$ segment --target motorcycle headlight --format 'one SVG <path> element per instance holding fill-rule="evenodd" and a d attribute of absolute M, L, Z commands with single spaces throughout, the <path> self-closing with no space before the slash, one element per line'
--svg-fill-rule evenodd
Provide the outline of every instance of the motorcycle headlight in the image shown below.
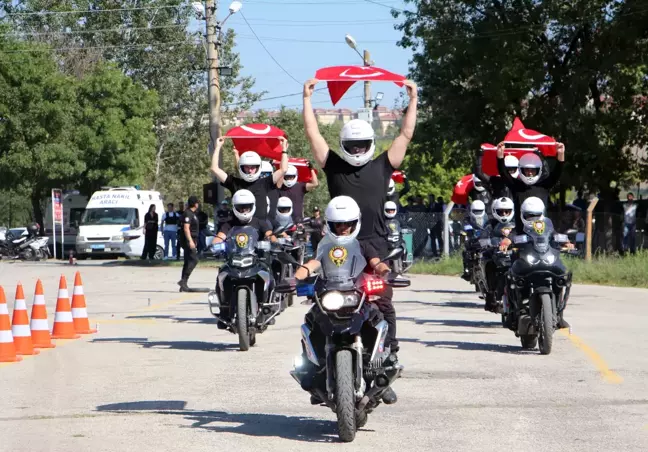
<path fill-rule="evenodd" d="M 333 311 L 338 310 L 343 307 L 355 307 L 358 303 L 358 298 L 356 294 L 349 294 L 345 295 L 336 291 L 332 291 L 334 292 L 329 292 L 323 296 L 321 301 L 322 305 L 326 310 Z"/>
<path fill-rule="evenodd" d="M 527 254 L 526 256 L 525 254 L 525 259 L 530 265 L 534 265 L 538 263 L 539 261 L 539 259 L 535 256 L 532 254 Z"/>
<path fill-rule="evenodd" d="M 556 255 L 554 254 L 549 254 L 543 260 L 544 263 L 550 265 L 554 264 L 554 263 L 556 260 Z"/>
<path fill-rule="evenodd" d="M 231 262 L 233 266 L 243 268 L 251 266 L 254 262 L 254 258 L 251 256 L 247 256 L 245 257 L 233 258 Z"/>

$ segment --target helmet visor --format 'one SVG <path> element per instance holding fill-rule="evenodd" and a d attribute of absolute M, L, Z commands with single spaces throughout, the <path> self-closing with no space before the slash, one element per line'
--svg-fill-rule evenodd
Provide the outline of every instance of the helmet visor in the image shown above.
<path fill-rule="evenodd" d="M 278 207 L 277 209 L 279 213 L 289 213 L 291 209 L 290 207 Z"/>
<path fill-rule="evenodd" d="M 259 171 L 260 167 L 259 165 L 243 165 L 241 166 L 243 173 L 248 174 L 255 174 Z"/>
<path fill-rule="evenodd" d="M 234 207 L 238 212 L 243 214 L 251 212 L 254 206 L 254 204 L 236 204 Z"/>
<path fill-rule="evenodd" d="M 472 213 L 474 216 L 479 217 L 483 215 L 484 214 L 484 210 L 473 210 Z"/>
<path fill-rule="evenodd" d="M 290 175 L 286 174 L 285 176 L 284 174 L 284 180 L 288 181 L 292 181 L 296 179 L 298 177 L 295 175 Z"/>
<path fill-rule="evenodd" d="M 521 170 L 524 176 L 529 177 L 534 177 L 538 175 L 540 170 L 539 168 L 531 167 L 532 168 L 525 167 L 527 168 L 522 168 Z"/>
<path fill-rule="evenodd" d="M 358 220 L 352 220 L 354 221 L 342 222 L 335 222 L 329 221 L 328 224 L 329 228 L 334 235 L 339 236 L 347 236 L 352 234 L 355 230 L 358 224 Z"/>
<path fill-rule="evenodd" d="M 496 209 L 497 216 L 504 217 L 511 215 L 512 211 L 511 209 Z"/>
<path fill-rule="evenodd" d="M 542 217 L 542 213 L 534 212 L 523 212 L 522 214 L 522 218 L 526 221 L 531 222 L 540 220 Z"/>
<path fill-rule="evenodd" d="M 395 214 L 396 212 L 396 210 L 394 209 L 387 209 L 384 211 L 388 214 Z"/>
<path fill-rule="evenodd" d="M 369 139 L 367 140 L 343 140 L 342 144 L 346 152 L 352 155 L 358 155 L 363 154 L 369 151 L 374 140 Z"/>

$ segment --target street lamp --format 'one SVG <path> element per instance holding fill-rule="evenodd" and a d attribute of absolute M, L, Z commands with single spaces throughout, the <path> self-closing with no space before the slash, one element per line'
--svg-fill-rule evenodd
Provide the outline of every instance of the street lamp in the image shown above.
<path fill-rule="evenodd" d="M 368 50 L 364 50 L 362 54 L 357 48 L 357 44 L 354 38 L 349 34 L 345 34 L 345 40 L 348 46 L 355 50 L 358 54 L 363 60 L 363 66 L 370 66 L 374 63 L 370 59 L 370 55 Z M 371 101 L 370 82 L 365 80 L 364 85 L 364 104 L 365 108 L 371 108 Z"/>

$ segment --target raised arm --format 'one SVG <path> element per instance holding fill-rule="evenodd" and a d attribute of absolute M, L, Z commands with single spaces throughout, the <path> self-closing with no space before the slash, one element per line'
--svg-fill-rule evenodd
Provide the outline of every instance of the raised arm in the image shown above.
<path fill-rule="evenodd" d="M 565 148 L 563 143 L 558 143 L 557 156 L 557 163 L 552 171 L 550 171 L 548 163 L 542 154 L 540 157 L 543 163 L 543 170 L 547 176 L 541 182 L 542 186 L 548 189 L 550 189 L 559 182 L 561 177 L 564 164 L 564 156 Z"/>
<path fill-rule="evenodd" d="M 399 168 L 402 163 L 406 153 L 407 147 L 412 139 L 415 128 L 417 116 L 417 86 L 412 80 L 407 80 L 403 82 L 406 87 L 409 99 L 406 113 L 402 123 L 400 134 L 393 142 L 388 151 L 388 157 L 391 164 L 394 168 Z"/>
<path fill-rule="evenodd" d="M 403 189 L 398 193 L 398 197 L 399 199 L 406 195 L 410 190 L 411 188 L 408 178 L 404 175 L 403 180 Z"/>
<path fill-rule="evenodd" d="M 219 158 L 221 150 L 225 140 L 223 137 L 219 137 L 216 141 L 214 152 L 212 157 L 211 168 L 212 173 L 216 176 L 221 183 L 225 181 L 228 176 L 226 172 L 220 168 L 219 163 Z"/>
<path fill-rule="evenodd" d="M 311 174 L 311 181 L 307 183 L 306 184 L 306 191 L 309 192 L 313 190 L 319 186 L 319 183 L 316 171 L 312 167 L 312 166 L 311 162 L 308 162 Z"/>
<path fill-rule="evenodd" d="M 288 168 L 288 141 L 284 137 L 280 137 L 279 139 L 282 145 L 282 155 L 279 169 L 273 172 L 273 183 L 277 184 L 279 180 L 283 178 Z"/>
<path fill-rule="evenodd" d="M 320 133 L 317 120 L 314 113 L 312 106 L 311 98 L 314 91 L 314 88 L 318 81 L 317 79 L 310 79 L 304 84 L 303 97 L 303 116 L 305 131 L 306 135 L 311 147 L 311 151 L 315 160 L 322 169 L 325 166 L 330 148 Z"/>
<path fill-rule="evenodd" d="M 480 151 L 477 156 L 473 169 L 473 174 L 477 175 L 478 178 L 483 182 L 487 184 L 490 182 L 490 176 L 489 176 L 483 172 L 483 150 L 480 149 Z"/>

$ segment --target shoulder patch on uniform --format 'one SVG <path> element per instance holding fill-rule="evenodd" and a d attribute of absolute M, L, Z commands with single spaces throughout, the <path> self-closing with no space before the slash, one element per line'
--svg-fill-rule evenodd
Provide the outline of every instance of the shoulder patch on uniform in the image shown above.
<path fill-rule="evenodd" d="M 190 221 L 190 218 L 189 217 L 185 217 L 185 221 L 188 222 Z"/>

